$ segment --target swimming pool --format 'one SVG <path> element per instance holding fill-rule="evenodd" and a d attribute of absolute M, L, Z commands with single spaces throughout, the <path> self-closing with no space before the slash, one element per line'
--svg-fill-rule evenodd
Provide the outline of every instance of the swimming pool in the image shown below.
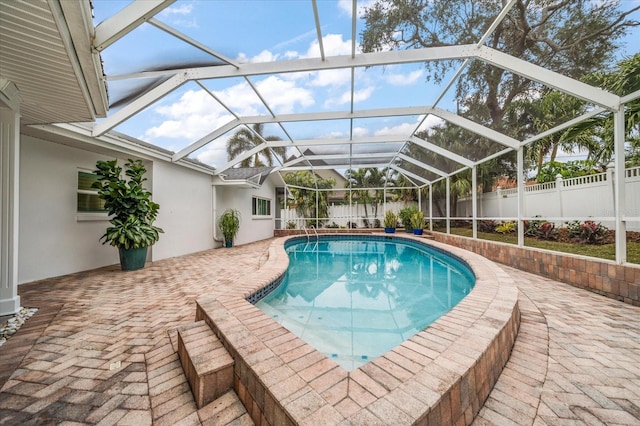
<path fill-rule="evenodd" d="M 281 283 L 256 303 L 257 307 L 348 371 L 355 369 L 402 343 L 452 309 L 474 286 L 475 278 L 470 268 L 462 261 L 444 252 L 412 240 L 395 237 L 363 236 L 322 236 L 318 239 L 300 239 L 289 241 L 285 247 L 290 263 Z"/>

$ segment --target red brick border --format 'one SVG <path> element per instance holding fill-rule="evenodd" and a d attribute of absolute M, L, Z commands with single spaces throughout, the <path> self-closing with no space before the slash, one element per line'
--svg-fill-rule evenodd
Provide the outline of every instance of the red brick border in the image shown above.
<path fill-rule="evenodd" d="M 434 240 L 450 245 L 462 248 L 503 264 L 581 288 L 636 306 L 640 306 L 640 265 L 629 264 L 619 265 L 612 261 L 527 247 L 519 247 L 514 245 L 484 240 L 475 240 L 469 237 L 433 232 Z"/>

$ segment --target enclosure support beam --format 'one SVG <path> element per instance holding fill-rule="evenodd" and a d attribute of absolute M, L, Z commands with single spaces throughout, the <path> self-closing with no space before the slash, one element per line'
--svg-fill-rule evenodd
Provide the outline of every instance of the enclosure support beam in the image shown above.
<path fill-rule="evenodd" d="M 451 180 L 450 176 L 447 176 L 446 181 L 446 210 L 445 208 L 446 214 L 446 233 L 450 235 L 450 218 L 451 214 L 450 207 L 451 204 L 450 199 L 450 180 Z"/>
<path fill-rule="evenodd" d="M 621 105 L 618 111 L 614 113 L 614 191 L 615 227 L 615 247 L 616 263 L 621 264 L 625 263 L 627 259 L 626 234 L 626 223 L 624 218 L 625 202 L 625 152 L 624 148 L 625 138 L 625 128 L 624 105 Z"/>
<path fill-rule="evenodd" d="M 523 219 L 524 213 L 524 201 L 525 197 L 524 190 L 524 148 L 520 147 L 517 151 L 517 194 L 518 198 L 517 217 L 518 246 L 524 246 L 524 223 Z"/>
<path fill-rule="evenodd" d="M 433 203 L 432 190 L 432 184 L 429 184 L 429 219 L 430 217 L 429 224 L 429 230 L 433 232 L 433 214 L 432 207 L 433 209 L 432 201 Z"/>
<path fill-rule="evenodd" d="M 477 167 L 475 164 L 472 168 L 472 236 L 475 240 L 478 237 L 477 232 Z"/>

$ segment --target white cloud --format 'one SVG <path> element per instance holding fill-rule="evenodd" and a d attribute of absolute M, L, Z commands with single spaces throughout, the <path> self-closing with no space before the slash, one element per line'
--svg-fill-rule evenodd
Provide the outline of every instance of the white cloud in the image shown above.
<path fill-rule="evenodd" d="M 424 73 L 424 71 L 420 69 L 412 72 L 408 74 L 393 74 L 387 75 L 385 79 L 389 84 L 399 86 L 409 85 L 413 84 L 421 78 Z"/>
<path fill-rule="evenodd" d="M 420 117 L 414 122 L 406 122 L 390 127 L 386 126 L 373 132 L 375 136 L 407 136 L 411 135 L 418 125 L 422 117 Z M 429 115 L 426 120 L 422 123 L 418 129 L 419 132 L 433 127 L 436 125 L 443 123 L 443 120 L 433 115 Z"/>
<path fill-rule="evenodd" d="M 341 12 L 346 14 L 351 17 L 352 15 L 352 0 L 338 0 L 338 8 Z M 364 13 L 364 9 L 371 6 L 374 2 L 374 0 L 362 0 L 357 2 L 356 11 L 358 17 L 362 18 Z"/>
<path fill-rule="evenodd" d="M 178 15 L 188 15 L 192 13 L 193 9 L 193 3 L 183 3 L 183 4 L 171 6 L 161 11 L 159 15 L 161 16 Z"/>
<path fill-rule="evenodd" d="M 338 105 L 350 104 L 351 100 L 351 91 L 346 91 L 341 96 L 336 99 L 329 99 L 325 102 L 324 107 L 329 108 Z M 369 99 L 375 88 L 370 86 L 364 89 L 358 91 L 354 91 L 354 104 Z"/>
<path fill-rule="evenodd" d="M 205 92 L 201 90 L 197 91 L 189 90 L 183 94 L 177 102 L 169 105 L 163 105 L 156 108 L 155 112 L 166 119 L 157 126 L 151 127 L 145 131 L 144 138 L 151 141 L 162 138 L 196 140 L 218 127 L 229 121 L 230 115 Z"/>
<path fill-rule="evenodd" d="M 315 103 L 313 93 L 307 89 L 296 86 L 295 81 L 282 79 L 277 76 L 271 76 L 255 84 L 257 89 L 267 102 L 270 107 L 277 113 L 289 113 L 293 112 L 296 105 L 303 107 L 309 107 Z"/>
<path fill-rule="evenodd" d="M 346 55 L 351 53 L 351 40 L 342 40 L 342 34 L 328 34 L 323 37 L 323 48 L 326 56 Z M 320 56 L 320 49 L 318 41 L 314 40 L 309 47 L 307 52 L 302 56 L 307 58 Z"/>
<path fill-rule="evenodd" d="M 227 162 L 226 141 L 217 141 L 208 145 L 199 153 L 195 156 L 198 160 L 206 164 L 219 167 Z"/>
<path fill-rule="evenodd" d="M 419 128 L 418 131 L 422 131 L 430 129 L 436 126 L 444 124 L 446 122 L 442 119 L 434 115 L 429 115 Z"/>
<path fill-rule="evenodd" d="M 196 20 L 196 16 L 192 15 L 194 4 L 193 2 L 184 4 L 176 5 L 167 8 L 160 12 L 158 16 L 167 20 L 172 25 L 177 27 L 198 28 L 198 24 Z M 188 16 L 188 20 L 184 18 Z"/>
<path fill-rule="evenodd" d="M 275 61 L 278 59 L 278 55 L 271 52 L 267 50 L 264 50 L 255 56 L 250 59 L 251 64 L 252 63 L 259 63 Z"/>
<path fill-rule="evenodd" d="M 338 70 L 323 70 L 314 72 L 309 74 L 310 76 L 309 85 L 315 87 L 341 86 L 349 84 L 351 78 L 351 74 L 349 69 L 342 69 Z"/>
<path fill-rule="evenodd" d="M 354 138 L 358 138 L 365 137 L 369 135 L 369 129 L 362 127 L 356 127 L 354 128 L 353 129 L 353 136 Z"/>
<path fill-rule="evenodd" d="M 155 108 L 154 112 L 160 116 L 162 122 L 146 130 L 142 138 L 151 142 L 160 139 L 181 139 L 191 143 L 225 124 L 233 118 L 226 109 L 219 104 L 205 90 L 188 90 L 175 102 Z M 295 81 L 284 80 L 276 76 L 271 76 L 256 83 L 257 89 L 276 113 L 290 113 L 297 107 L 305 108 L 315 103 L 312 92 L 307 89 L 296 86 Z M 240 116 L 247 116 L 258 115 L 265 112 L 261 101 L 247 83 L 243 82 L 214 93 L 229 108 Z M 209 158 L 214 154 L 208 153 Z"/>
<path fill-rule="evenodd" d="M 386 126 L 382 128 L 375 131 L 374 134 L 376 136 L 408 136 L 413 132 L 416 127 L 417 123 L 402 123 L 395 126 L 390 127 Z"/>

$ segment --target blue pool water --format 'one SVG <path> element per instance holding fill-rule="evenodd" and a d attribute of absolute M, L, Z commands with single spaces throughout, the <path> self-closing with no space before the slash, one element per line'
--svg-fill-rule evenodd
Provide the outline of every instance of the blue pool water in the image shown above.
<path fill-rule="evenodd" d="M 473 287 L 476 279 L 468 266 L 450 255 L 416 242 L 395 238 L 376 237 L 332 236 L 326 239 L 321 236 L 319 240 L 294 240 L 285 247 L 290 259 L 290 265 L 280 285 L 255 304 L 292 332 L 348 370 L 352 370 L 383 354 L 425 328 L 456 305 Z"/>

